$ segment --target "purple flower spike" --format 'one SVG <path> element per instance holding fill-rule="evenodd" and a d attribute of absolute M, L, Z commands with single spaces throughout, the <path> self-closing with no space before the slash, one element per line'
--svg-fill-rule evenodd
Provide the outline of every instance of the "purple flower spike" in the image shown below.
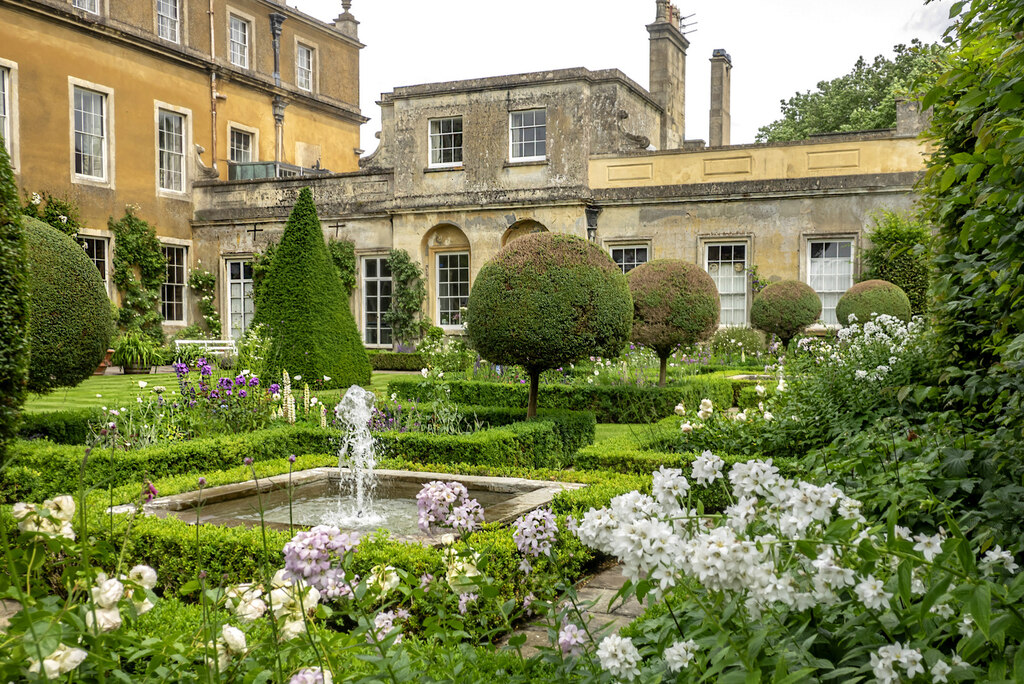
<path fill-rule="evenodd" d="M 291 454 L 289 457 L 289 463 L 294 464 L 296 461 L 296 456 L 295 454 Z"/>
<path fill-rule="evenodd" d="M 257 387 L 259 384 L 259 378 L 255 376 L 252 376 L 249 380 L 248 385 L 251 387 Z"/>
<path fill-rule="evenodd" d="M 242 398 L 246 398 L 247 397 L 247 393 L 245 389 L 239 389 L 238 392 L 238 396 Z M 228 394 L 230 394 L 230 391 L 228 391 Z"/>
<path fill-rule="evenodd" d="M 268 391 L 272 394 L 279 394 L 280 392 L 280 385 L 277 383 L 273 383 L 269 386 Z"/>

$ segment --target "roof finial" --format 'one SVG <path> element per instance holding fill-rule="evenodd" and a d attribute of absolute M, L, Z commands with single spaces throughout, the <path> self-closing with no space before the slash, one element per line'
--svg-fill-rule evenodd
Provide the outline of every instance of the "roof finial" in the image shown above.
<path fill-rule="evenodd" d="M 341 4 L 342 4 L 343 10 L 346 14 L 350 11 L 352 3 L 352 0 L 342 0 Z"/>

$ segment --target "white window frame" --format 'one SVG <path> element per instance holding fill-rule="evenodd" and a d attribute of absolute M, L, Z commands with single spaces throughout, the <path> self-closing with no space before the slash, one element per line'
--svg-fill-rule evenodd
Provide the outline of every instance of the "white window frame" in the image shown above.
<path fill-rule="evenodd" d="M 255 22 L 253 16 L 229 6 L 227 8 L 227 30 L 225 44 L 227 51 L 227 55 L 228 63 L 235 67 L 246 70 L 250 70 L 254 68 L 253 63 L 255 54 L 254 45 Z M 246 24 L 246 35 L 245 64 L 238 64 L 233 59 L 232 44 L 237 42 L 232 40 L 232 19 L 236 19 Z"/>
<path fill-rule="evenodd" d="M 616 261 L 615 265 L 621 269 L 624 275 L 634 268 L 642 264 L 651 261 L 651 247 L 650 243 L 642 242 L 630 242 L 628 243 L 615 243 L 608 245 L 609 256 L 615 262 L 614 255 L 615 250 L 642 249 L 646 250 L 647 256 L 645 261 L 637 263 L 635 258 L 631 269 L 624 269 L 625 264 Z"/>
<path fill-rule="evenodd" d="M 239 284 L 241 288 L 241 295 L 240 299 L 245 300 L 245 284 L 250 285 L 250 298 L 254 297 L 254 285 L 251 270 L 248 280 L 244 275 L 244 267 L 247 262 L 252 268 L 253 256 L 230 256 L 223 259 L 225 291 L 223 299 L 224 303 L 224 310 L 222 320 L 226 322 L 222 329 L 222 334 L 226 335 L 226 339 L 241 339 L 250 325 L 255 311 L 255 301 L 253 301 L 253 311 L 247 319 L 243 300 L 241 315 L 242 319 L 242 329 L 238 337 L 234 336 L 234 328 L 232 324 L 232 306 L 231 285 L 235 283 Z M 240 263 L 240 272 L 241 278 L 236 280 L 231 278 L 231 265 L 236 262 Z"/>
<path fill-rule="evenodd" d="M 317 44 L 306 39 L 296 36 L 294 40 L 295 70 L 295 84 L 298 89 L 308 93 L 313 93 L 319 91 L 319 72 L 318 63 L 319 49 Z M 300 77 L 301 69 L 299 58 L 301 48 L 310 51 L 309 80 L 309 88 L 303 87 Z"/>
<path fill-rule="evenodd" d="M 751 244 L 749 240 L 742 238 L 720 239 L 702 239 L 702 261 L 704 270 L 715 280 L 716 275 L 711 273 L 710 267 L 711 263 L 709 252 L 712 247 L 744 247 L 744 252 L 742 280 L 743 284 L 743 297 L 742 320 L 738 323 L 728 323 L 721 319 L 719 327 L 744 327 L 750 324 L 748 315 L 750 302 L 749 293 L 749 271 L 751 259 Z M 720 305 L 722 294 L 716 278 L 716 287 L 719 291 Z M 734 265 L 737 261 L 733 258 L 728 261 Z M 715 263 L 723 263 L 720 257 Z M 735 295 L 740 293 L 730 292 L 729 295 Z"/>
<path fill-rule="evenodd" d="M 4 80 L 1 106 L 4 113 L 4 122 L 0 131 L 3 137 L 13 172 L 18 173 L 20 169 L 18 80 L 18 63 L 13 61 L 0 58 L 0 78 Z"/>
<path fill-rule="evenodd" d="M 546 160 L 547 142 L 546 109 L 545 107 L 509 111 L 509 158 L 510 162 L 537 162 Z M 525 114 L 531 112 L 544 112 L 545 121 L 543 125 L 544 131 L 544 142 L 545 154 L 541 155 L 525 156 L 516 156 L 515 149 L 517 144 L 514 140 L 514 131 L 530 128 L 535 129 L 539 127 L 535 124 L 531 126 L 514 126 L 515 116 Z M 520 142 L 519 145 L 524 145 L 528 143 Z"/>
<path fill-rule="evenodd" d="M 186 325 L 188 317 L 188 299 L 187 295 L 188 287 L 188 247 L 185 245 L 162 243 L 161 248 L 166 257 L 166 250 L 180 250 L 181 256 L 181 283 L 172 283 L 169 279 L 171 266 L 168 262 L 165 280 L 161 286 L 161 294 L 160 299 L 161 313 L 164 317 L 163 323 L 173 325 Z M 180 288 L 181 298 L 181 318 L 168 318 L 165 314 L 165 306 L 178 304 L 177 301 L 168 300 L 166 296 L 167 288 Z"/>
<path fill-rule="evenodd" d="M 448 331 L 461 330 L 463 326 L 463 322 L 455 323 L 442 323 L 442 299 L 453 299 L 451 295 L 442 296 L 440 278 L 441 270 L 440 261 L 441 257 L 456 257 L 464 255 L 466 259 L 467 278 L 465 282 L 467 287 L 467 293 L 465 297 L 467 302 L 472 279 L 471 262 L 471 254 L 468 249 L 436 252 L 434 256 L 434 275 L 436 318 L 438 326 Z M 451 270 L 446 265 L 445 270 Z M 459 294 L 458 299 L 464 298 Z M 462 304 L 459 308 L 466 305 Z"/>
<path fill-rule="evenodd" d="M 182 23 L 182 18 L 184 14 L 184 0 L 155 0 L 154 8 L 155 26 L 155 32 L 160 39 L 177 44 L 182 44 L 183 40 Z M 172 3 L 177 16 L 175 18 L 161 12 L 161 3 Z M 161 32 L 164 25 L 169 25 L 173 26 L 173 37 L 168 37 Z M 161 24 L 161 20 L 165 20 L 165 24 Z"/>
<path fill-rule="evenodd" d="M 72 6 L 77 9 L 93 14 L 100 14 L 101 8 L 101 0 L 72 0 Z"/>
<path fill-rule="evenodd" d="M 105 292 L 110 296 L 110 289 L 113 239 L 111 236 L 86 228 L 80 228 L 76 237 L 79 242 L 86 240 L 101 242 L 104 246 L 104 269 L 101 275 L 103 279 Z M 95 264 L 96 260 L 90 256 L 90 260 Z"/>
<path fill-rule="evenodd" d="M 68 77 L 69 93 L 70 170 L 72 183 L 101 187 L 115 189 L 115 110 L 114 89 L 70 76 Z M 82 89 L 92 91 L 104 96 L 104 115 L 103 119 L 104 133 L 104 176 L 98 177 L 81 174 L 76 171 L 76 158 L 75 89 Z"/>
<path fill-rule="evenodd" d="M 154 120 L 156 160 L 155 166 L 156 170 L 155 181 L 157 195 L 179 199 L 189 196 L 191 173 L 191 158 L 188 153 L 192 148 L 192 113 L 191 109 L 179 107 L 154 99 Z M 161 110 L 182 117 L 182 149 L 181 153 L 182 183 L 180 190 L 161 186 L 161 159 L 160 132 L 160 118 Z"/>
<path fill-rule="evenodd" d="M 821 300 L 822 308 L 820 319 L 820 324 L 826 328 L 840 327 L 840 323 L 827 320 L 826 313 L 827 309 L 824 295 L 838 295 L 835 302 L 853 285 L 856 274 L 856 260 L 857 236 L 848 234 L 830 235 L 805 235 L 803 245 L 805 253 L 802 261 L 804 268 L 804 280 L 818 295 Z M 850 264 L 849 283 L 844 290 L 818 290 L 812 283 L 811 265 L 812 261 L 812 243 L 847 243 L 851 246 L 849 260 Z M 835 317 L 833 305 L 832 310 L 832 317 Z M 832 257 L 836 259 L 843 259 L 846 257 Z"/>
<path fill-rule="evenodd" d="M 427 131 L 428 139 L 428 168 L 453 168 L 462 167 L 464 162 L 464 121 L 461 115 L 438 117 L 428 119 Z M 446 136 L 455 136 L 455 131 L 445 133 L 439 130 L 436 134 L 433 129 L 435 123 L 443 127 L 443 121 L 457 121 L 461 130 L 457 134 L 462 138 L 459 146 L 444 147 L 443 143 Z M 458 150 L 460 160 L 449 162 L 433 162 L 435 149 L 441 152 L 452 149 L 454 157 L 454 150 Z"/>
<path fill-rule="evenodd" d="M 380 291 L 381 284 L 386 282 L 392 285 L 391 294 L 387 296 L 388 300 L 393 300 L 393 280 L 391 275 L 382 276 L 380 268 L 382 264 L 388 260 L 388 254 L 368 254 L 361 257 L 361 299 L 362 317 L 361 326 L 364 345 L 373 348 L 389 348 L 394 344 L 393 330 L 383 324 L 382 315 L 386 311 L 381 311 L 380 301 L 382 297 Z M 367 339 L 370 328 L 367 320 L 369 313 L 368 302 L 371 298 L 367 286 L 371 282 L 377 283 L 377 291 L 373 298 L 376 304 L 378 323 L 375 329 L 377 333 L 377 342 L 371 342 Z M 376 276 L 369 276 L 367 266 L 370 261 L 376 261 L 378 270 Z M 387 342 L 382 342 L 380 332 L 386 329 L 391 340 Z"/>
<path fill-rule="evenodd" d="M 227 141 L 227 160 L 233 163 L 251 163 L 259 161 L 259 129 L 240 124 L 232 121 L 228 121 L 226 143 Z M 233 160 L 231 155 L 232 145 L 232 130 L 251 135 L 251 159 L 247 162 L 238 162 Z"/>

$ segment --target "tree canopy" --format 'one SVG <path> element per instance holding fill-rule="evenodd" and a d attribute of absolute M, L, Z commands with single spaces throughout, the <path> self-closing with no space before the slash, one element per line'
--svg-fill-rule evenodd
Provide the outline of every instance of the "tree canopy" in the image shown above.
<path fill-rule="evenodd" d="M 773 142 L 805 139 L 814 134 L 893 128 L 896 124 L 896 98 L 924 91 L 932 79 L 937 61 L 944 50 L 939 44 L 924 44 L 916 39 L 908 46 L 903 44 L 895 45 L 892 59 L 878 55 L 869 63 L 863 56 L 858 59 L 850 73 L 833 79 L 819 82 L 815 91 L 797 92 L 790 99 L 781 101 L 782 118 L 760 128 L 756 138 L 757 142 Z"/>

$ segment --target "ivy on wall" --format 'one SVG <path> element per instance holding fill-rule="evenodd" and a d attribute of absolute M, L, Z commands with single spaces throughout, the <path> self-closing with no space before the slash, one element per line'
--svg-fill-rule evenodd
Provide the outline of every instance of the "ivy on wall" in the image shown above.
<path fill-rule="evenodd" d="M 215 305 L 216 281 L 216 275 L 202 267 L 201 262 L 197 262 L 197 266 L 191 270 L 188 279 L 188 285 L 194 294 L 199 311 L 203 318 L 203 325 L 207 333 L 213 338 L 219 338 L 221 333 L 221 321 Z"/>
<path fill-rule="evenodd" d="M 328 244 L 328 251 L 337 269 L 346 293 L 350 295 L 355 290 L 357 281 L 357 272 L 354 242 L 346 240 L 330 240 Z"/>
<path fill-rule="evenodd" d="M 405 250 L 393 249 L 389 252 L 388 260 L 392 275 L 392 297 L 389 310 L 384 314 L 384 321 L 392 328 L 394 340 L 401 342 L 410 343 L 422 336 L 430 324 L 422 319 L 422 311 L 427 292 L 422 269 L 417 263 L 413 261 Z"/>
<path fill-rule="evenodd" d="M 74 238 L 83 226 L 80 221 L 78 207 L 73 201 L 56 197 L 45 191 L 41 193 L 35 192 L 28 195 L 21 214 L 37 219 Z"/>
<path fill-rule="evenodd" d="M 927 292 L 929 285 L 929 255 L 927 249 L 931 236 L 927 225 L 912 217 L 885 210 L 873 216 L 873 225 L 867 236 L 873 245 L 862 253 L 865 269 L 860 280 L 881 279 L 892 283 L 904 290 L 910 301 L 913 315 L 923 315 L 927 308 Z"/>
<path fill-rule="evenodd" d="M 108 221 L 108 227 L 115 237 L 112 278 L 121 295 L 121 306 L 118 312 L 118 325 L 123 330 L 138 330 L 155 339 L 162 341 L 163 335 L 161 326 L 163 318 L 159 309 L 161 286 L 166 278 L 166 261 L 153 227 L 136 215 L 134 206 L 128 205 L 123 217 L 116 221 L 112 218 Z"/>

